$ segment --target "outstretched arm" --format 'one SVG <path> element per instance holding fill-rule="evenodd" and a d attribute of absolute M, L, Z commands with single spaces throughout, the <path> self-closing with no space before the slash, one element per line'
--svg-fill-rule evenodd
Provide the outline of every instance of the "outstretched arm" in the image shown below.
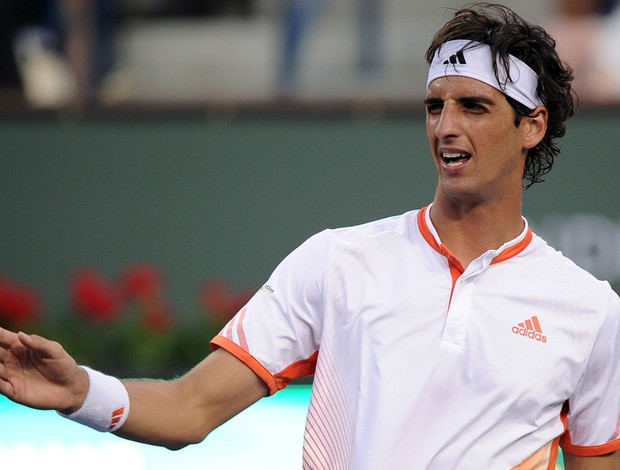
<path fill-rule="evenodd" d="M 189 444 L 199 442 L 212 430 L 267 394 L 267 387 L 247 366 L 225 351 L 220 349 L 210 355 L 184 376 L 172 381 L 144 380 L 127 380 L 124 384 L 128 392 L 131 406 L 127 421 L 115 434 L 128 439 L 177 449 Z M 85 399 L 89 384 L 87 375 L 65 351 L 60 344 L 35 335 L 17 334 L 0 328 L 0 393 L 14 401 L 33 408 L 58 410 L 64 413 L 70 413 L 80 408 Z"/>
<path fill-rule="evenodd" d="M 176 449 L 201 441 L 214 429 L 268 394 L 267 386 L 254 372 L 234 356 L 220 348 L 208 356 L 186 375 L 174 381 L 129 380 L 124 382 L 130 397 L 131 408 L 126 423 L 115 433 L 125 438 Z"/>

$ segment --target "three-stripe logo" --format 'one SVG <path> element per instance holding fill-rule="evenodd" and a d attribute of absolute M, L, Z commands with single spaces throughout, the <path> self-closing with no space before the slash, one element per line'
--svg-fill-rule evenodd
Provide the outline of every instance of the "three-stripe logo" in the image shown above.
<path fill-rule="evenodd" d="M 512 327 L 512 333 L 529 338 L 543 343 L 547 343 L 547 337 L 543 335 L 543 331 L 537 316 L 532 316 L 531 318 Z"/>
<path fill-rule="evenodd" d="M 108 429 L 111 430 L 115 428 L 115 427 L 121 420 L 125 411 L 125 407 L 120 407 L 112 412 L 110 425 L 109 425 Z"/>
<path fill-rule="evenodd" d="M 464 56 L 462 49 L 455 54 L 452 54 L 448 59 L 443 62 L 443 64 L 463 64 L 463 65 L 467 63 Z"/>

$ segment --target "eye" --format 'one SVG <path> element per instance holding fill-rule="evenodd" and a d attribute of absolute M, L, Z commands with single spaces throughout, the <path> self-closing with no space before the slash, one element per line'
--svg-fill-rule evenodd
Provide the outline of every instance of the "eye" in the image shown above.
<path fill-rule="evenodd" d="M 488 109 L 486 105 L 479 101 L 464 101 L 463 104 L 464 109 L 470 111 L 479 113 L 483 113 L 488 111 Z"/>
<path fill-rule="evenodd" d="M 432 115 L 441 113 L 443 106 L 441 102 L 430 102 L 426 103 L 426 112 L 428 115 Z"/>

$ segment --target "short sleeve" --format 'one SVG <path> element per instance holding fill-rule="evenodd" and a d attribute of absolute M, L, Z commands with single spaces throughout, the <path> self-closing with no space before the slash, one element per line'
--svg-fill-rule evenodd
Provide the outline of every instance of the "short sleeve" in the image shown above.
<path fill-rule="evenodd" d="M 610 289 L 605 319 L 596 337 L 584 374 L 576 391 L 569 399 L 569 408 L 567 429 L 560 442 L 563 450 L 578 455 L 587 456 L 602 455 L 620 449 L 620 316 L 620 301 L 617 295 Z"/>
<path fill-rule="evenodd" d="M 224 348 L 248 365 L 267 385 L 271 394 L 285 387 L 293 379 L 314 373 L 323 323 L 324 301 L 324 275 L 328 252 L 325 231 L 310 238 L 284 259 L 275 270 L 266 283 L 211 342 L 213 349 Z"/>

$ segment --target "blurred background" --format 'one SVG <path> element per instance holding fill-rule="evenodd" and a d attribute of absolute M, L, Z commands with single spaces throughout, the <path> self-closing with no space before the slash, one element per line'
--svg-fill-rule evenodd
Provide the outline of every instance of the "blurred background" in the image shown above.
<path fill-rule="evenodd" d="M 433 2 L 405 0 L 116 0 L 2 0 L 0 14 L 1 27 L 0 78 L 6 100 L 18 89 L 31 107 L 48 107 L 78 102 L 111 106 L 132 103 L 184 105 L 217 101 L 267 101 L 285 98 L 317 100 L 370 99 L 411 102 L 421 96 L 427 67 L 422 56 L 432 35 L 451 15 L 451 11 L 465 2 L 452 0 Z M 577 88 L 583 101 L 601 103 L 618 100 L 620 89 L 618 46 L 620 25 L 615 0 L 526 0 L 504 2 L 530 19 L 548 27 L 558 41 L 560 51 L 578 72 Z"/>
<path fill-rule="evenodd" d="M 170 377 L 183 372 L 210 352 L 209 340 L 265 281 L 280 260 L 310 235 L 325 228 L 357 224 L 429 204 L 437 181 L 426 143 L 422 99 L 427 68 L 423 55 L 433 34 L 465 2 L 404 0 L 1 0 L 0 5 L 0 326 L 38 332 L 60 340 L 78 360 L 113 374 Z M 534 230 L 598 277 L 620 287 L 620 163 L 614 143 L 620 129 L 620 9 L 617 0 L 517 0 L 503 2 L 526 17 L 546 27 L 557 40 L 560 53 L 575 69 L 580 106 L 562 142 L 563 152 L 544 184 L 527 189 L 523 209 Z M 7 451 L 16 460 L 33 449 L 16 444 Z M 37 455 L 52 463 L 47 450 Z M 301 430 L 303 416 L 294 424 Z"/>

